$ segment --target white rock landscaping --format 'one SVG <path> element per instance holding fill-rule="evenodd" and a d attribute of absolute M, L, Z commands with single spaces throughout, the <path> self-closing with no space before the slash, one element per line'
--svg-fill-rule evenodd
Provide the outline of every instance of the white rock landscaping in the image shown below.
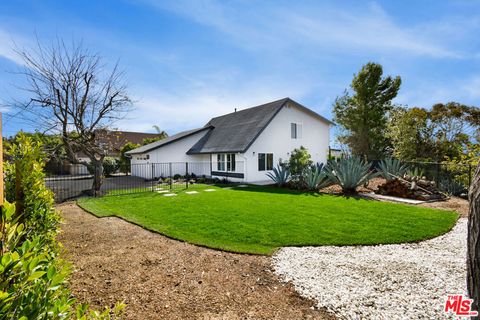
<path fill-rule="evenodd" d="M 290 247 L 281 249 L 273 256 L 273 264 L 276 272 L 286 281 L 291 281 L 302 296 L 316 300 L 319 307 L 324 307 L 338 315 L 350 319 L 444 319 L 443 307 L 447 294 L 466 294 L 465 268 L 466 251 L 467 219 L 463 218 L 459 220 L 453 230 L 442 236 L 418 243 L 393 245 L 337 247 L 333 246 L 317 247 Z"/>

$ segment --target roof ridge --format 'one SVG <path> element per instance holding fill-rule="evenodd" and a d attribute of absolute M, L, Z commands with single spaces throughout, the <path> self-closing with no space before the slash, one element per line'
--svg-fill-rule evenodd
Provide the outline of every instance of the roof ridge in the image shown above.
<path fill-rule="evenodd" d="M 252 109 L 257 108 L 263 107 L 267 105 L 272 104 L 278 103 L 282 101 L 283 101 L 282 104 L 283 107 L 284 103 L 292 100 L 288 97 L 283 98 L 258 105 L 254 106 L 228 113 L 215 117 L 211 118 L 207 125 L 214 119 L 217 119 L 226 116 L 241 112 L 247 111 Z"/>

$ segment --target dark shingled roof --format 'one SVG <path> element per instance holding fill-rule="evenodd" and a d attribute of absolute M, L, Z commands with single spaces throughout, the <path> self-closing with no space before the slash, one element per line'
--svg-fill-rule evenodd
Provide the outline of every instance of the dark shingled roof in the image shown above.
<path fill-rule="evenodd" d="M 288 103 L 292 104 L 310 115 L 328 123 L 333 125 L 333 123 L 315 112 L 288 98 L 283 99 L 213 118 L 202 128 L 182 132 L 163 140 L 132 150 L 127 154 L 133 154 L 146 152 L 157 148 L 203 130 L 209 130 L 186 154 L 219 153 L 228 152 L 245 152 L 267 126 L 280 110 Z"/>
<path fill-rule="evenodd" d="M 192 147 L 187 153 L 189 154 L 227 152 L 242 152 L 246 150 L 280 110 L 288 100 L 288 97 L 280 100 L 235 112 L 211 119 L 206 125 L 215 127 L 207 135 Z"/>
<path fill-rule="evenodd" d="M 204 127 L 195 129 L 181 132 L 158 141 L 154 142 L 126 152 L 126 154 L 135 154 L 144 153 L 160 147 L 181 139 L 202 131 L 205 130 L 211 129 L 211 127 L 206 126 Z"/>

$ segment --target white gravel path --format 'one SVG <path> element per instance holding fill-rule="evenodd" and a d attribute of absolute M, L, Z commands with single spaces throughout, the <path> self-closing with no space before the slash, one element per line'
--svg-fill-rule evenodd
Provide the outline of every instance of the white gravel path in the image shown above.
<path fill-rule="evenodd" d="M 452 231 L 442 236 L 416 244 L 336 247 L 331 246 L 321 247 L 289 247 L 280 249 L 273 258 L 273 264 L 276 272 L 286 281 L 291 281 L 299 293 L 305 297 L 315 299 L 318 303 L 318 307 L 324 307 L 342 317 L 349 319 L 442 319 L 447 318 L 443 312 L 444 302 L 447 294 L 464 294 L 466 290 L 465 274 L 467 219 L 460 219 Z"/>

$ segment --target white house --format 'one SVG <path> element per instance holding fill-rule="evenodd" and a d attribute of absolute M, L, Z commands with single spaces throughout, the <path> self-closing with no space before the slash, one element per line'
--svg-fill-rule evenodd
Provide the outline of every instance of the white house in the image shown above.
<path fill-rule="evenodd" d="M 329 132 L 332 122 L 289 98 L 285 98 L 280 100 L 213 118 L 204 127 L 182 132 L 159 141 L 141 147 L 127 152 L 131 159 L 131 172 L 133 176 L 138 176 L 148 179 L 190 173 L 222 178 L 226 177 L 230 180 L 254 183 L 261 183 L 269 180 L 266 173 L 270 171 L 281 161 L 288 160 L 293 149 L 303 146 L 308 149 L 314 162 L 326 162 L 329 150 Z"/>

